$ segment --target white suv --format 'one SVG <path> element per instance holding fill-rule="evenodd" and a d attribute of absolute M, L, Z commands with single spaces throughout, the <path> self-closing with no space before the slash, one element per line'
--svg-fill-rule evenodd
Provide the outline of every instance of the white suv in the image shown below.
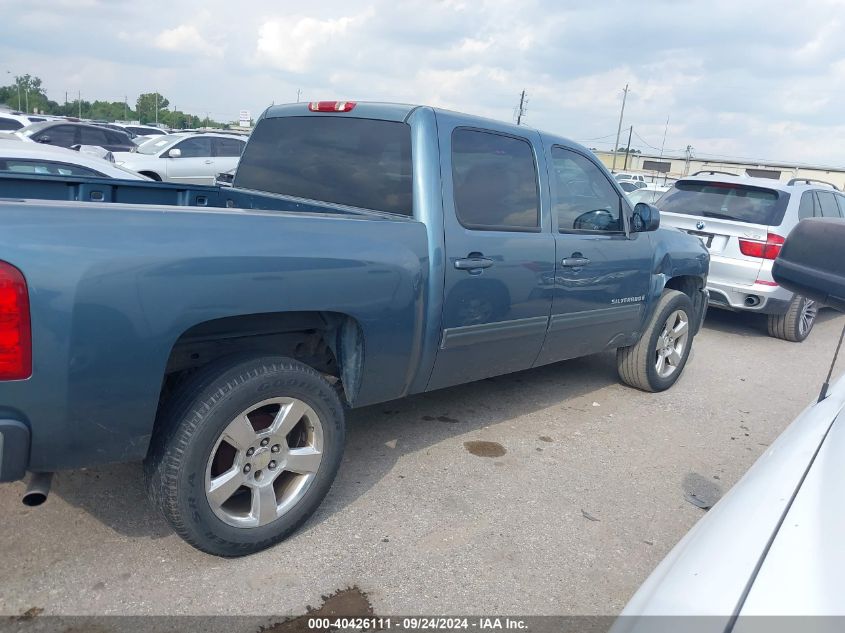
<path fill-rule="evenodd" d="M 238 135 L 221 133 L 180 133 L 155 136 L 143 143 L 133 152 L 114 152 L 115 163 L 155 180 L 186 184 L 213 185 L 218 174 L 232 170 L 236 168 L 246 143 L 246 137 Z"/>
<path fill-rule="evenodd" d="M 772 266 L 787 235 L 801 219 L 809 217 L 845 217 L 845 197 L 835 186 L 825 182 L 805 179 L 794 179 L 786 183 L 773 180 L 707 172 L 701 172 L 677 181 L 655 204 L 661 210 L 661 224 L 678 228 L 700 238 L 710 251 L 710 269 L 707 286 L 712 307 L 756 312 L 768 315 L 768 331 L 771 336 L 794 342 L 805 340 L 813 327 L 819 306 L 813 301 L 782 288 L 771 277 Z"/>

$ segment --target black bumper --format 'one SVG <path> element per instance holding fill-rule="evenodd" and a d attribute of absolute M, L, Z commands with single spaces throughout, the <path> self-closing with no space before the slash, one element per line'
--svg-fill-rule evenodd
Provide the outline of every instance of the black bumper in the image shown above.
<path fill-rule="evenodd" d="M 2 419 L 0 423 L 0 482 L 16 481 L 24 477 L 28 464 L 30 448 L 30 429 L 24 424 L 16 420 L 8 420 Z"/>

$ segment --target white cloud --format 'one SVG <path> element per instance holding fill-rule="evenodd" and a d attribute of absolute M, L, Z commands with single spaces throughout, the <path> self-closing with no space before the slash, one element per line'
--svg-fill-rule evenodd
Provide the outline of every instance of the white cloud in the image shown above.
<path fill-rule="evenodd" d="M 510 121 L 521 90 L 529 92 L 527 124 L 605 148 L 614 143 L 623 85 L 631 84 L 623 126 L 634 125 L 634 147 L 661 146 L 666 117 L 671 117 L 666 149 L 694 146 L 696 151 L 804 162 L 845 163 L 841 107 L 845 100 L 845 38 L 838 37 L 845 4 L 828 0 L 797 4 L 792 0 L 713 0 L 707 3 L 677 3 L 666 0 L 644 0 L 636 6 L 637 21 L 632 31 L 630 2 L 564 3 L 554 0 L 368 0 L 364 3 L 335 0 L 295 4 L 270 0 L 254 0 L 247 10 L 226 0 L 148 0 L 144 3 L 80 0 L 79 8 L 54 20 L 41 4 L 11 3 L 0 26 L 0 56 L 13 74 L 38 74 L 53 100 L 81 89 L 85 98 L 133 99 L 141 92 L 158 90 L 179 107 L 200 114 L 236 118 L 239 108 L 259 112 L 267 104 L 294 101 L 300 89 L 304 100 L 340 98 L 431 104 Z M 162 31 L 161 15 L 167 15 L 167 30 Z M 97 37 L 80 37 L 78 33 L 98 33 Z M 47 0 L 50 5 L 71 0 Z"/>
<path fill-rule="evenodd" d="M 334 56 L 345 54 L 340 40 L 351 31 L 362 26 L 371 13 L 367 12 L 361 15 L 351 17 L 331 18 L 322 20 L 311 17 L 284 17 L 266 20 L 258 29 L 258 39 L 256 44 L 255 59 L 258 63 L 264 62 L 276 68 L 292 72 L 304 72 L 310 68 L 317 54 L 325 47 L 331 47 Z"/>
<path fill-rule="evenodd" d="M 171 29 L 164 30 L 155 37 L 154 42 L 155 46 L 162 50 L 184 53 L 196 54 L 218 58 L 223 56 L 223 48 L 209 41 L 203 37 L 195 26 L 184 24 Z"/>

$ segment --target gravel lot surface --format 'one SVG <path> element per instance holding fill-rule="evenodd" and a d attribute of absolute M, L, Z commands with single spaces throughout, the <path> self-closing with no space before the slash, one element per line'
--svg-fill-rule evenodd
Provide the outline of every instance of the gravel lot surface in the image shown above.
<path fill-rule="evenodd" d="M 674 388 L 662 394 L 645 394 L 619 385 L 613 354 L 602 354 L 351 412 L 347 451 L 337 481 L 318 513 L 293 537 L 269 551 L 244 559 L 224 560 L 197 552 L 177 538 L 146 502 L 138 463 L 56 475 L 47 504 L 29 509 L 20 504 L 23 483 L 0 486 L 0 613 L 11 616 L 42 609 L 44 614 L 300 614 L 333 592 L 353 586 L 366 593 L 376 614 L 616 614 L 659 561 L 704 512 L 684 499 L 685 491 L 713 500 L 728 490 L 783 429 L 817 394 L 845 316 L 825 310 L 807 342 L 796 345 L 767 337 L 763 318 L 711 310 L 684 376 Z"/>

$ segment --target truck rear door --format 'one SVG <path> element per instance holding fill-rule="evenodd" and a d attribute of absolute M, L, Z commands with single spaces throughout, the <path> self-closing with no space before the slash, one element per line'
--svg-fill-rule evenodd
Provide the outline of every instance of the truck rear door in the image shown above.
<path fill-rule="evenodd" d="M 543 163 L 539 134 L 528 129 L 515 136 L 511 126 L 484 123 L 484 129 L 468 126 L 465 118 L 437 112 L 442 175 L 446 266 L 441 341 L 428 389 L 434 389 L 528 368 L 534 363 L 543 343 L 550 313 L 555 251 L 554 240 L 550 233 L 547 174 L 537 167 Z"/>

